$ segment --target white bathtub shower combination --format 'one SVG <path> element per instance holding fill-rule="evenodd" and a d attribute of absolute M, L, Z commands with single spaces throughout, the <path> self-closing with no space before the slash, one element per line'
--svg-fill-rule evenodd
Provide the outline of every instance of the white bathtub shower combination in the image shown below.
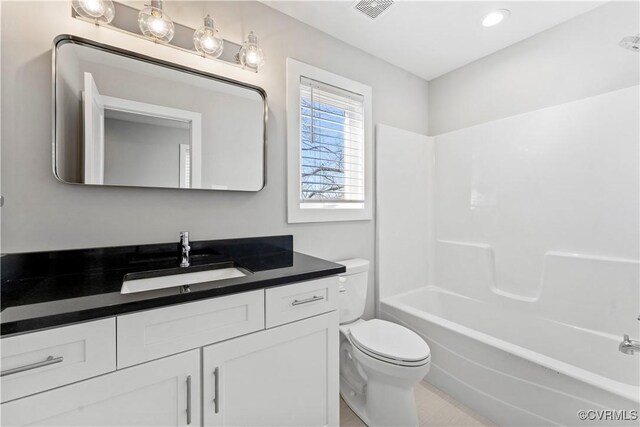
<path fill-rule="evenodd" d="M 377 207 L 379 317 L 408 326 L 426 339 L 432 351 L 432 368 L 426 379 L 500 425 L 639 425 L 633 411 L 640 410 L 640 355 L 627 355 L 617 350 L 624 334 L 640 338 L 639 215 L 639 90 L 637 86 L 480 125 L 429 138 L 386 127 L 378 128 Z M 629 420 L 580 420 L 579 410 L 626 410 L 612 415 Z M 421 175 L 421 182 L 403 190 L 403 179 L 413 170 Z M 427 160 L 409 155 L 419 149 Z M 394 209 L 400 201 L 407 204 L 407 209 Z M 404 171 L 395 172 L 400 163 Z"/>
<path fill-rule="evenodd" d="M 602 334 L 536 316 L 528 315 L 497 305 L 492 305 L 435 287 L 428 287 L 382 301 L 382 318 L 410 327 L 428 341 L 432 355 L 432 371 L 426 379 L 501 425 L 579 425 L 578 411 L 612 409 L 638 411 L 638 360 L 616 352 L 620 338 Z M 621 424 L 600 422 L 596 425 Z"/>

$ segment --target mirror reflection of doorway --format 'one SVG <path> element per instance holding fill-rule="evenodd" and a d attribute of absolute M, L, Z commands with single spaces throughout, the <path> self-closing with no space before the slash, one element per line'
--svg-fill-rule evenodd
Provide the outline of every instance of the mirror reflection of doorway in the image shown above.
<path fill-rule="evenodd" d="M 91 73 L 84 73 L 83 115 L 84 129 L 84 179 L 87 184 L 127 185 L 181 188 L 199 188 L 201 177 L 201 117 L 200 113 L 101 95 Z"/>
<path fill-rule="evenodd" d="M 104 107 L 102 99 L 91 73 L 85 73 L 84 80 L 83 106 L 84 130 L 84 182 L 87 184 L 104 184 Z"/>

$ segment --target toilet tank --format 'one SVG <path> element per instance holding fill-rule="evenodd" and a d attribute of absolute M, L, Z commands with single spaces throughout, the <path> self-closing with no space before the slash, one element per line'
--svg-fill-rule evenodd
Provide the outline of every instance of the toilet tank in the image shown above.
<path fill-rule="evenodd" d="M 368 279 L 369 261 L 364 259 L 350 259 L 336 262 L 346 267 L 346 272 L 339 275 L 339 320 L 341 324 L 353 322 L 358 319 L 363 315 L 366 301 Z"/>

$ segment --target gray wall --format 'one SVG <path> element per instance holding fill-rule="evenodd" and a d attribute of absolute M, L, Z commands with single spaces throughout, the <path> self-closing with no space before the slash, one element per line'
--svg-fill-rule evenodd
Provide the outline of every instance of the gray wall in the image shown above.
<path fill-rule="evenodd" d="M 268 61 L 263 71 L 255 74 L 82 22 L 70 18 L 70 2 L 22 2 L 1 2 L 2 179 L 1 189 L 6 201 L 2 211 L 2 248 L 3 253 L 175 241 L 180 230 L 189 230 L 194 240 L 292 233 L 295 237 L 296 250 L 333 260 L 359 256 L 374 261 L 374 222 L 367 221 L 287 225 L 286 218 L 285 59 L 289 56 L 372 86 L 374 122 L 427 134 L 427 83 L 419 78 L 256 2 L 166 2 L 167 12 L 176 20 L 192 27 L 200 25 L 203 9 L 214 16 L 225 38 L 239 42 L 251 29 L 258 33 Z M 103 188 L 66 185 L 56 181 L 51 172 L 51 46 L 54 36 L 64 33 L 71 33 L 187 65 L 264 87 L 269 97 L 267 186 L 258 193 L 211 192 L 151 189 Z M 374 293 L 370 290 L 367 314 L 372 315 Z M 375 281 L 372 264 L 369 289 Z"/>
<path fill-rule="evenodd" d="M 583 98 L 639 84 L 639 55 L 623 49 L 617 45 L 622 37 L 640 32 L 640 3 L 636 1 L 612 1 L 546 31 L 444 75 L 429 82 L 429 135 L 436 135 L 469 126 Z"/>

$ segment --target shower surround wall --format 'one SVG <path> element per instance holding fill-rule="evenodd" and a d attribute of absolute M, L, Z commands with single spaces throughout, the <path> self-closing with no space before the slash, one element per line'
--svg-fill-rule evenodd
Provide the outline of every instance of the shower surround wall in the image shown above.
<path fill-rule="evenodd" d="M 638 319 L 640 295 L 638 284 L 640 180 L 638 161 L 640 117 L 638 86 L 451 132 L 435 137 L 436 263 L 435 282 L 438 286 L 471 298 L 502 305 L 508 304 L 524 312 L 620 337 L 626 332 L 637 337 L 640 331 Z"/>
<path fill-rule="evenodd" d="M 640 339 L 640 251 L 638 237 L 640 233 L 640 57 L 617 46 L 622 37 L 640 32 L 639 2 L 609 2 L 565 23 L 429 82 L 430 130 L 433 137 L 421 137 L 425 145 L 433 144 L 431 160 L 408 159 L 417 138 L 380 132 L 388 149 L 396 140 L 386 159 L 378 157 L 378 183 L 394 183 L 412 171 L 397 172 L 394 163 L 406 164 L 418 176 L 433 176 L 431 184 L 415 184 L 416 193 L 429 200 L 434 212 L 422 209 L 420 222 L 391 205 L 378 204 L 378 242 L 388 242 L 378 253 L 380 317 L 411 327 L 428 341 L 432 351 L 432 368 L 426 379 L 501 425 L 638 425 L 628 411 L 624 422 L 581 421 L 576 413 L 581 409 L 640 410 L 640 365 L 637 358 L 617 351 L 624 333 Z M 403 237 L 412 236 L 416 228 L 435 248 L 405 251 Z M 393 199 L 388 186 L 378 186 L 378 201 Z M 412 278 L 426 266 L 432 266 L 421 284 Z M 391 227 L 381 219 L 395 217 L 400 225 Z M 402 255 L 404 271 L 395 266 Z"/>
<path fill-rule="evenodd" d="M 621 423 L 597 421 L 599 425 L 638 425 L 630 411 L 640 411 L 640 365 L 636 356 L 617 351 L 623 335 L 640 338 L 640 267 L 638 242 L 640 210 L 640 85 L 450 132 L 434 137 L 434 228 L 414 221 L 395 228 L 379 224 L 378 241 L 394 244 L 379 251 L 380 317 L 411 327 L 427 341 L 432 351 L 432 368 L 426 379 L 500 425 L 590 425 L 594 421 L 578 419 L 578 410 L 628 410 Z M 407 155 L 413 139 L 396 132 L 395 137 L 401 145 L 388 160 L 378 159 L 379 182 L 394 182 L 400 174 L 388 166 Z M 427 250 L 404 252 L 403 235 L 416 227 L 435 242 L 435 262 L 425 256 Z M 413 270 L 434 265 L 434 278 L 421 284 L 412 279 Z M 397 215 L 392 206 L 378 205 L 379 218 Z M 378 201 L 388 199 L 388 186 L 379 188 Z M 420 165 L 428 169 L 431 162 L 403 162 L 408 168 Z M 397 268 L 395 259 L 404 254 L 404 271 Z M 416 186 L 427 198 L 429 186 Z M 431 138 L 422 137 L 422 145 L 427 148 Z M 395 278 L 385 273 L 396 268 Z"/>

